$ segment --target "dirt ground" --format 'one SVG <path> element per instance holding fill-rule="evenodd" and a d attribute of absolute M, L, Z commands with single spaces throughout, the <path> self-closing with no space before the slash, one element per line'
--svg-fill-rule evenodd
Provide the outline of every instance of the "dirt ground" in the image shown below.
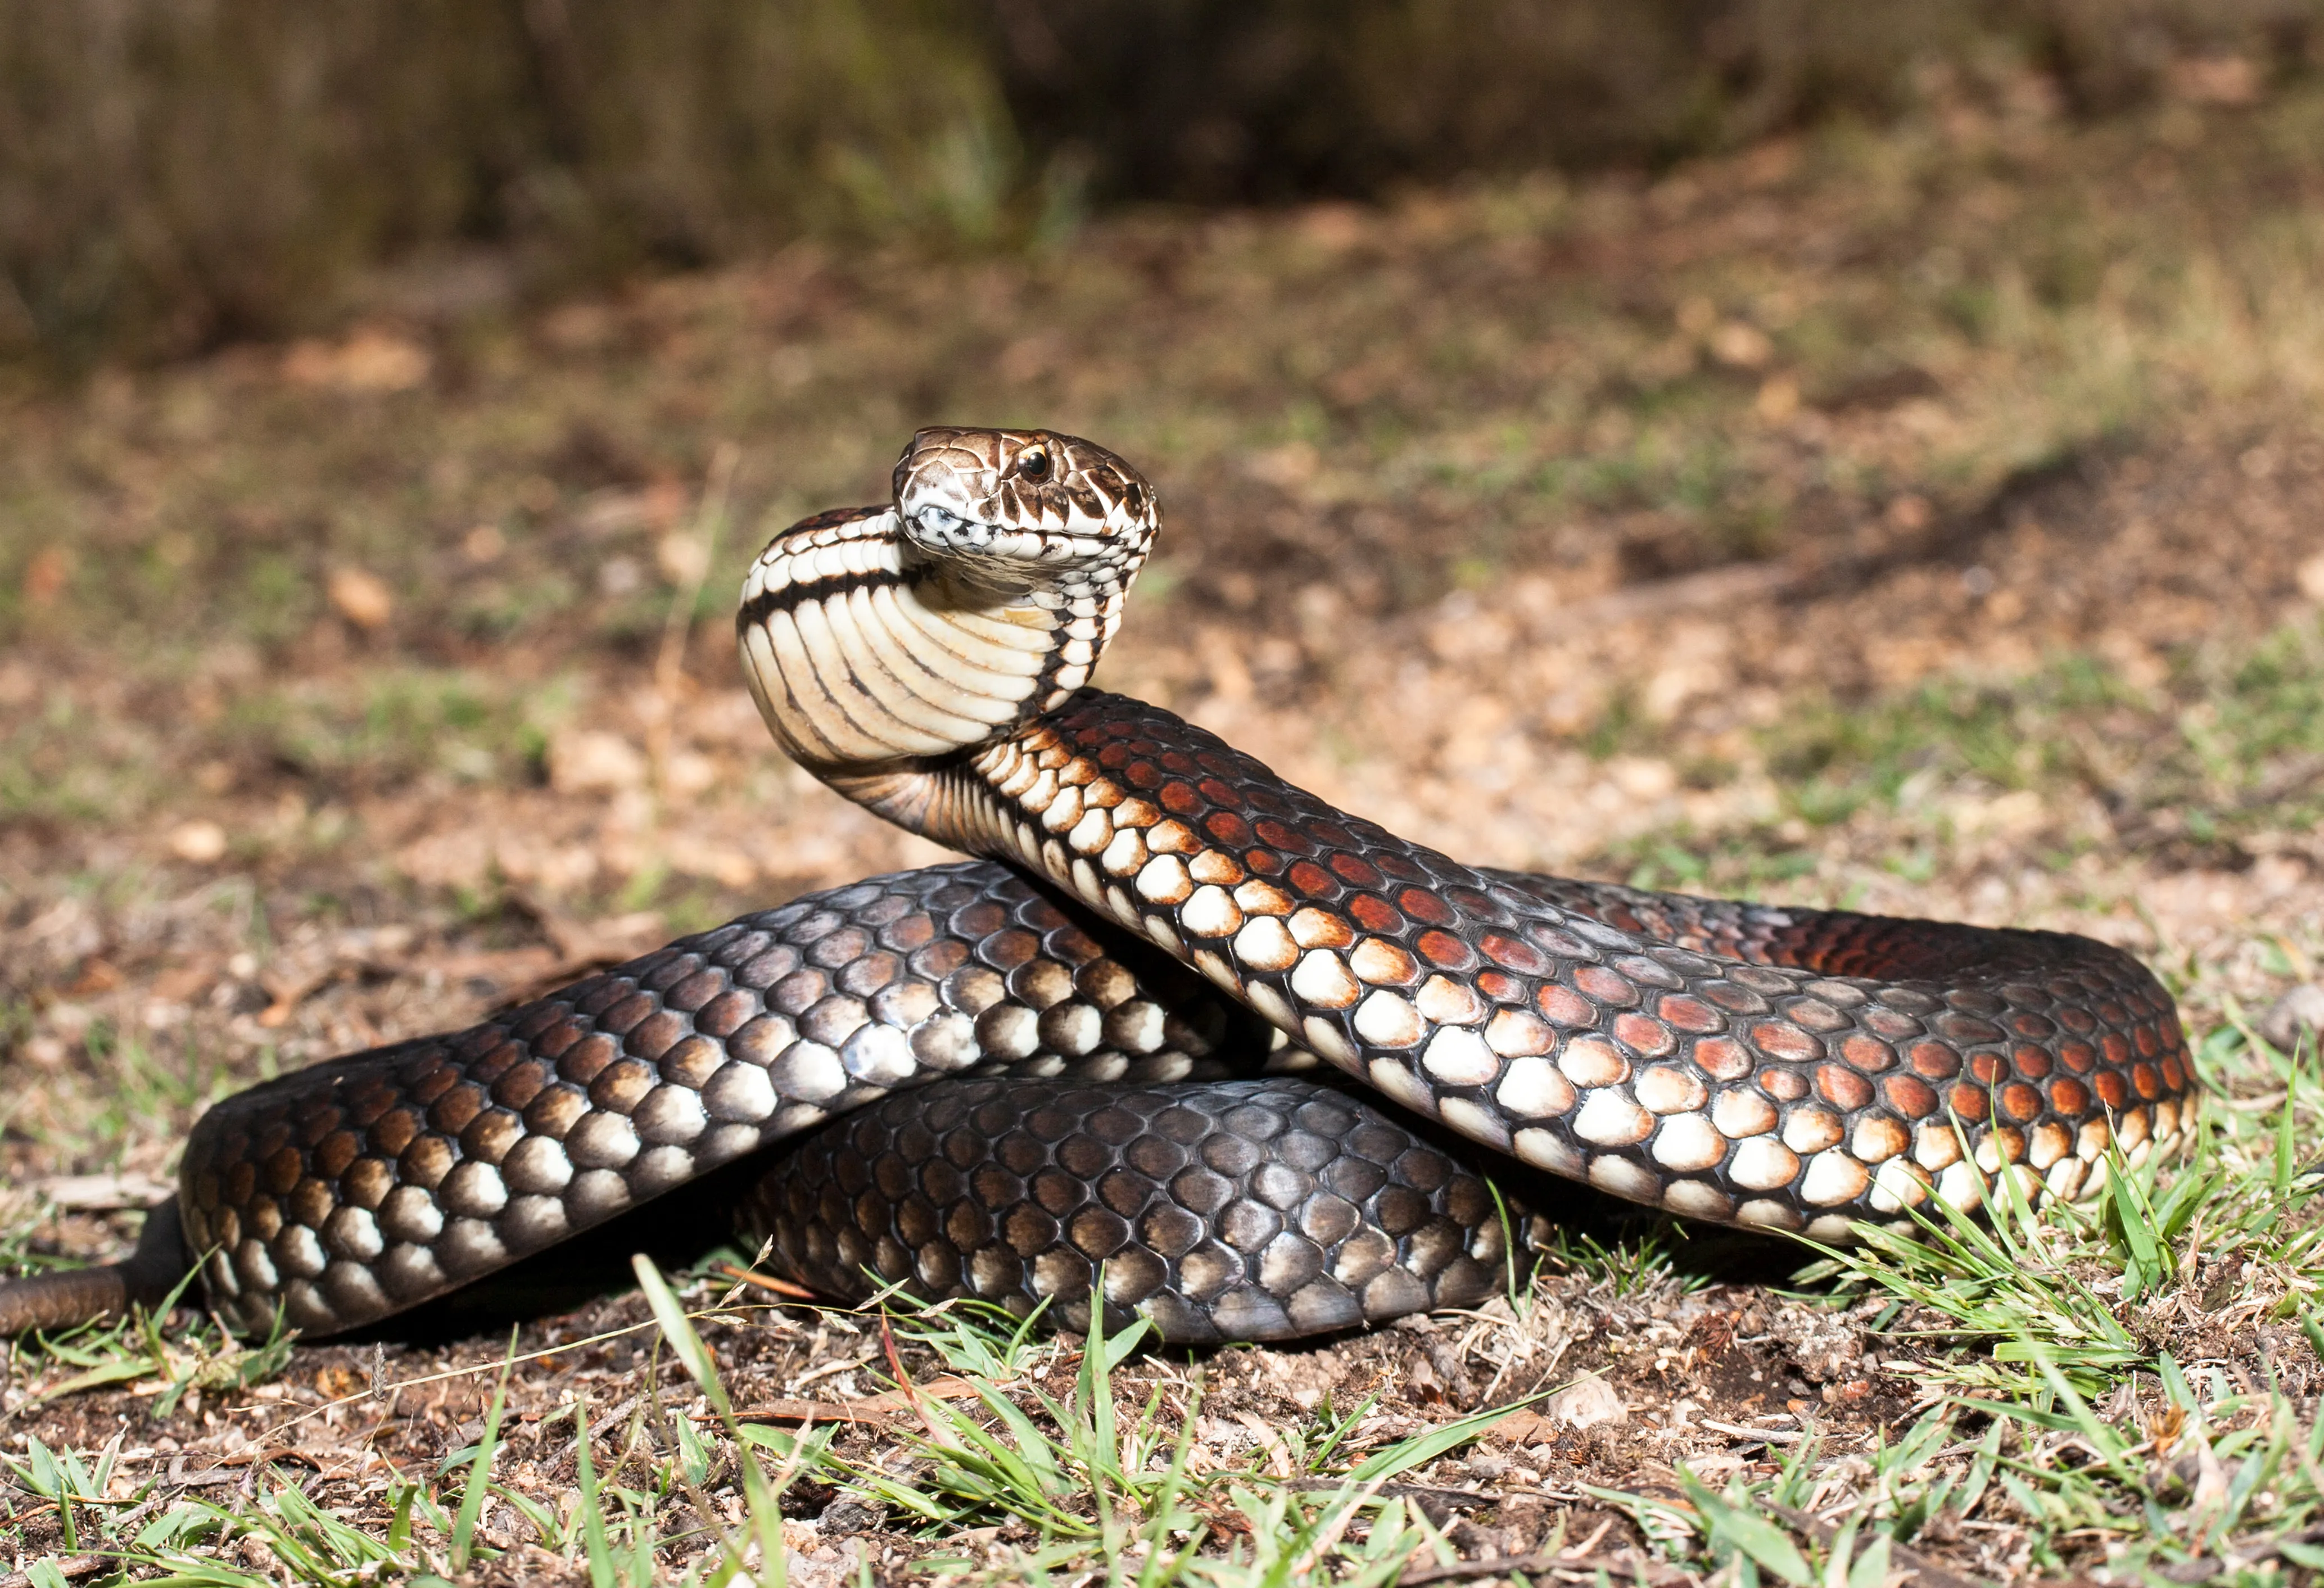
<path fill-rule="evenodd" d="M 671 934 L 939 852 L 883 827 L 779 762 L 727 654 L 733 571 L 775 522 L 880 493 L 886 461 L 917 421 L 1041 421 L 1089 431 L 1150 466 L 1167 503 L 1167 547 L 1102 681 L 1175 707 L 1345 808 L 1473 861 L 2100 936 L 2163 967 L 2199 1034 L 2312 979 L 2324 940 L 2317 749 L 2300 729 L 2238 726 L 2312 678 L 2324 570 L 2324 424 L 2290 375 L 2186 374 L 2180 311 L 2121 310 L 2170 381 L 2078 352 L 2092 299 L 2031 300 L 2034 330 L 1950 329 L 1900 285 L 1893 332 L 1816 338 L 1800 327 L 1883 324 L 1876 284 L 1927 265 L 1978 215 L 2110 238 L 2116 214 L 2212 213 L 2204 175 L 2307 125 L 2301 106 L 2088 135 L 2029 111 L 1864 152 L 1780 146 L 1660 184 L 1419 196 L 1397 209 L 1120 222 L 1059 261 L 851 262 L 807 253 L 485 327 L 413 316 L 312 343 L 7 397 L 0 497 L 14 592 L 0 670 L 0 1205 L 27 1255 L 116 1251 L 201 1107 L 255 1076 L 473 1017 Z M 1554 1264 L 1523 1318 L 1507 1306 L 1296 1347 L 1139 1356 L 1119 1383 L 1124 1406 L 1203 1379 L 1200 1448 L 1222 1463 L 1376 1392 L 1356 1448 L 1591 1374 L 1489 1438 L 1409 1475 L 1413 1500 L 1470 1556 L 1577 1547 L 1568 1565 L 1656 1576 L 1635 1523 L 1589 1494 L 1765 1473 L 1812 1432 L 1839 1472 L 1923 1405 L 1904 1321 L 1781 1288 L 1807 1253 L 1758 1250 L 1707 1277 L 1682 1246 L 1679 1265 Z M 0 1385 L 0 1450 L 119 1448 L 122 1482 L 247 1497 L 267 1462 L 350 1515 L 476 1439 L 507 1334 L 298 1346 L 260 1383 L 212 1382 L 156 1414 L 161 1373 L 51 1399 L 83 1363 L 17 1342 Z M 610 1472 L 670 1396 L 643 1302 L 620 1293 L 521 1323 L 509 1482 L 549 1495 L 573 1480 L 572 1441 L 532 1437 L 543 1412 L 586 1395 Z M 875 1324 L 795 1306 L 706 1328 L 735 1401 L 844 1407 L 885 1366 Z M 2294 1325 L 2201 1306 L 2210 1275 L 2192 1255 L 2174 1313 L 2143 1325 L 2181 1353 L 2308 1398 L 2324 1380 Z M 807 1483 L 790 1505 L 794 1583 L 884 1578 L 928 1547 L 893 1519 Z M 1923 1533 L 1924 1583 L 2024 1570 L 2019 1539 L 1987 1524 Z M 1934 196 L 1859 207 L 1861 171 L 1884 161 Z M 1569 444 L 1622 479 L 1542 485 L 1540 460 Z M 475 1579 L 547 1580 L 576 1569 L 520 1550 Z M 17 1564 L 64 1544 L 19 1496 Z M 528 1535 L 504 1506 L 481 1536 L 514 1549 Z M 892 1430 L 872 1421 L 840 1436 L 868 1456 Z M 2145 395 L 2098 412 L 2106 374 Z M 1078 1352 L 1063 1340 L 1044 1371 L 1063 1384 Z"/>

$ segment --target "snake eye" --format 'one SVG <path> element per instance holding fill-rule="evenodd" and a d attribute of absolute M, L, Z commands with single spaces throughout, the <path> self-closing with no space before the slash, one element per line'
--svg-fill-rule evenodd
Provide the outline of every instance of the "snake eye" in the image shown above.
<path fill-rule="evenodd" d="M 1051 471 L 1051 458 L 1045 449 L 1038 448 L 1029 449 L 1021 455 L 1017 466 L 1017 471 L 1020 478 L 1037 483 L 1047 478 Z"/>

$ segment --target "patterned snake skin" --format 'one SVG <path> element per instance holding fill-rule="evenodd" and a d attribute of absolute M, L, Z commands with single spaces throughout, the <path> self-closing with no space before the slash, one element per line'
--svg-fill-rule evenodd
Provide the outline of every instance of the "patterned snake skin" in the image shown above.
<path fill-rule="evenodd" d="M 350 1329 L 448 1291 L 720 1165 L 845 1113 L 762 1177 L 743 1213 L 792 1276 L 843 1298 L 869 1293 L 868 1269 L 933 1296 L 977 1295 L 1085 1326 L 1101 1263 L 1109 1308 L 1139 1311 L 1171 1340 L 1282 1338 L 1482 1299 L 1501 1280 L 1510 1235 L 1485 1183 L 1444 1146 L 1446 1131 L 1609 1192 L 1696 1218 L 1844 1240 L 1851 1219 L 1890 1219 L 1935 1195 L 1973 1209 L 2006 1173 L 2030 1201 L 2078 1196 L 2110 1148 L 2135 1161 L 2177 1146 L 2194 1120 L 2193 1074 L 2169 994 L 2129 956 L 2081 937 L 1732 903 L 1469 867 L 1337 810 L 1167 711 L 1084 688 L 1158 522 L 1154 493 L 1128 465 L 1090 443 L 1047 432 L 928 430 L 906 449 L 892 505 L 819 515 L 775 538 L 751 573 L 738 624 L 746 675 L 778 743 L 843 794 L 980 860 L 867 880 L 692 937 L 469 1030 L 353 1055 L 265 1084 L 211 1109 L 189 1140 L 174 1222 L 161 1217 L 133 1264 L 0 1285 L 0 1330 L 64 1323 L 152 1291 L 198 1256 L 212 1304 L 244 1328 Z M 1263 1070 L 1314 1057 L 1430 1123 L 1397 1123 L 1340 1085 Z"/>

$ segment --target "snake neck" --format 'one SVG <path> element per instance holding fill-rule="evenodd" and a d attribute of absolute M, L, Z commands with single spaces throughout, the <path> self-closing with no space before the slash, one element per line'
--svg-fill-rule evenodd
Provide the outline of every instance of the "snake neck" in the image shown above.
<path fill-rule="evenodd" d="M 920 769 L 964 749 L 991 741 L 1064 701 L 1086 682 L 1098 656 L 1118 627 L 1130 569 L 1096 568 L 1084 577 L 1036 583 L 932 556 L 904 538 L 895 509 L 871 507 L 812 518 L 774 540 L 750 571 L 737 623 L 742 669 L 760 710 L 780 745 L 807 768 L 846 794 L 908 825 Z"/>
<path fill-rule="evenodd" d="M 1119 626 L 1125 600 L 1159 524 L 1153 489 L 1128 464 L 1094 444 L 1053 432 L 928 429 L 917 434 L 896 468 L 893 504 L 825 512 L 776 536 L 749 572 L 737 622 L 741 660 L 757 705 L 780 746 L 836 790 L 903 826 L 935 836 L 943 826 L 940 769 L 1010 734 L 1082 688 Z"/>

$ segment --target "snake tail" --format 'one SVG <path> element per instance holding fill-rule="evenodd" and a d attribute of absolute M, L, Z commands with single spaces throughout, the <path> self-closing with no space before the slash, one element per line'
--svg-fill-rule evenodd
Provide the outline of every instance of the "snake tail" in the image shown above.
<path fill-rule="evenodd" d="M 150 1209 L 134 1252 L 121 1262 L 78 1269 L 37 1274 L 0 1282 L 0 1337 L 35 1330 L 53 1332 L 74 1328 L 126 1312 L 132 1306 L 155 1307 L 169 1297 L 193 1268 L 195 1259 L 187 1243 L 176 1201 L 172 1199 Z"/>

